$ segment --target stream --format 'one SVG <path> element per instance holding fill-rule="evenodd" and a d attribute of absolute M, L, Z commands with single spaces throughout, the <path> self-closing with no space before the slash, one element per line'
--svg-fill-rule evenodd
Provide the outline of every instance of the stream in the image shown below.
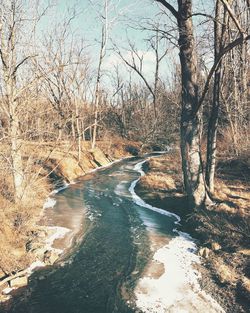
<path fill-rule="evenodd" d="M 46 207 L 47 224 L 62 229 L 69 229 L 64 238 L 54 241 L 54 247 L 59 249 L 70 246 L 55 265 L 46 267 L 36 271 L 30 276 L 28 287 L 18 290 L 14 296 L 10 306 L 6 312 L 25 313 L 140 313 L 193 313 L 198 312 L 219 313 L 224 311 L 214 299 L 199 287 L 199 274 L 192 264 L 201 262 L 196 254 L 196 245 L 193 239 L 187 234 L 178 231 L 179 216 L 151 206 L 138 197 L 135 192 L 135 186 L 140 176 L 144 174 L 142 168 L 146 158 L 136 158 L 126 159 L 107 167 L 86 175 L 75 183 L 55 194 L 52 198 L 53 205 Z"/>

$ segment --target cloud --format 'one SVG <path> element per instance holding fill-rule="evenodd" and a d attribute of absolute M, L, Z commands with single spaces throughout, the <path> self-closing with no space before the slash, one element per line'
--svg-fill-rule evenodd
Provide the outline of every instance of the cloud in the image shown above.
<path fill-rule="evenodd" d="M 126 66 L 123 60 L 114 52 L 105 58 L 103 65 L 103 69 L 107 71 L 113 71 L 111 70 L 118 66 L 120 74 L 124 76 L 125 75 L 128 79 L 129 75 L 129 72 L 132 70 L 127 66 Z M 140 50 L 139 49 L 138 54 L 140 58 L 143 57 L 143 66 L 142 71 L 143 75 L 149 79 L 150 80 L 153 78 L 155 69 L 155 56 L 153 52 L 151 51 L 146 51 Z M 132 64 L 132 56 L 129 50 L 123 54 L 124 59 L 125 59 L 130 63 Z M 141 78 L 137 75 L 133 75 L 134 79 L 140 80 Z M 139 68 L 139 61 L 137 57 L 135 57 L 136 64 Z"/>

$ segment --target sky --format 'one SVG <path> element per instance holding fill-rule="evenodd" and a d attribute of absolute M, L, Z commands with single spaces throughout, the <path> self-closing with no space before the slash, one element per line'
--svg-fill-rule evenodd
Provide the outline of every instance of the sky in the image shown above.
<path fill-rule="evenodd" d="M 149 81 L 153 79 L 155 64 L 155 57 L 152 51 L 148 51 L 148 45 L 145 40 L 147 34 L 137 29 L 131 28 L 131 24 L 138 28 L 134 21 L 142 21 L 151 18 L 159 12 L 158 6 L 152 3 L 152 0 L 110 0 L 109 15 L 109 38 L 107 48 L 107 52 L 103 64 L 103 71 L 109 76 L 112 69 L 118 64 L 120 72 L 123 77 L 128 78 L 129 72 L 127 68 L 123 65 L 123 61 L 119 58 L 112 48 L 114 44 L 121 47 L 122 52 L 127 59 L 132 59 L 128 51 L 128 38 L 133 42 L 141 55 L 144 55 L 144 62 L 143 71 Z M 75 0 L 76 12 L 81 12 L 72 23 L 72 27 L 80 37 L 83 37 L 88 46 L 88 50 L 91 56 L 92 64 L 97 67 L 98 54 L 100 49 L 100 41 L 102 22 L 101 16 L 104 0 L 93 1 L 83 0 Z M 59 0 L 51 13 L 54 20 L 56 16 L 68 15 L 68 8 L 73 6 L 74 2 L 65 0 Z M 161 68 L 162 74 L 166 71 L 168 63 L 163 60 Z M 134 73 L 132 76 L 137 83 L 142 80 Z M 106 86 L 112 83 L 105 78 Z"/>
<path fill-rule="evenodd" d="M 162 7 L 153 0 L 109 0 L 110 4 L 109 13 L 109 38 L 107 48 L 107 53 L 104 60 L 103 67 L 103 71 L 109 72 L 117 64 L 121 72 L 124 77 L 128 78 L 128 69 L 123 66 L 123 63 L 112 48 L 114 44 L 120 48 L 124 56 L 129 60 L 131 57 L 128 51 L 128 39 L 133 42 L 138 50 L 140 55 L 144 55 L 144 65 L 143 70 L 149 81 L 153 79 L 155 64 L 155 57 L 153 52 L 148 49 L 148 44 L 146 40 L 149 34 L 138 28 L 138 22 L 142 23 L 150 19 L 156 21 L 162 20 L 166 21 L 170 20 L 160 14 Z M 71 23 L 73 31 L 80 37 L 84 39 L 88 49 L 93 67 L 97 67 L 97 63 L 100 46 L 100 41 L 102 22 L 101 13 L 102 15 L 104 0 L 77 0 L 73 1 L 65 0 L 52 0 L 55 5 L 50 12 L 50 16 L 43 22 L 45 27 L 53 22 L 56 23 L 56 20 L 60 20 L 64 16 L 68 16 L 75 5 L 77 15 Z M 174 64 L 172 64 L 177 62 L 178 56 L 176 49 L 170 48 L 171 44 L 167 46 L 162 44 L 162 52 L 168 47 L 169 53 L 162 63 L 160 69 L 160 74 L 163 79 L 171 79 L 171 74 Z M 194 0 L 194 7 L 199 5 L 202 10 L 207 10 L 209 5 L 202 1 Z M 140 78 L 134 73 L 133 78 L 139 82 Z"/>

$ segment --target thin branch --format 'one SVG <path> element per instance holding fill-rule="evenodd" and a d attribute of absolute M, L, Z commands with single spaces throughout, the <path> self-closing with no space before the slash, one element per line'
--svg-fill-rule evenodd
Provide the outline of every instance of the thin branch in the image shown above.
<path fill-rule="evenodd" d="M 231 17 L 234 23 L 238 29 L 241 34 L 243 35 L 245 33 L 236 17 L 229 4 L 227 1 L 228 0 L 220 0 L 223 4 Z"/>
<path fill-rule="evenodd" d="M 21 61 L 19 63 L 15 68 L 12 74 L 13 76 L 14 77 L 19 67 L 27 61 L 28 59 L 33 58 L 39 55 L 34 55 L 32 56 L 28 56 L 26 57 Z"/>
<path fill-rule="evenodd" d="M 141 58 L 139 58 L 140 64 L 140 69 L 138 69 L 137 65 L 136 67 L 136 63 L 134 57 L 134 51 L 131 51 L 131 55 L 133 62 L 133 64 L 129 63 L 128 61 L 122 54 L 118 49 L 116 52 L 125 63 L 126 65 L 132 69 L 141 77 L 145 84 L 148 89 L 154 98 L 155 96 L 155 94 L 147 80 L 144 76 L 141 71 L 141 62 L 142 62 Z"/>
<path fill-rule="evenodd" d="M 227 45 L 220 53 L 214 63 L 209 73 L 200 99 L 197 108 L 194 110 L 193 115 L 195 116 L 199 110 L 204 100 L 209 88 L 210 83 L 214 73 L 216 70 L 221 61 L 225 54 L 232 50 L 235 47 L 250 39 L 250 35 L 249 35 L 244 38 L 245 37 L 240 37 L 235 40 Z"/>
<path fill-rule="evenodd" d="M 163 0 L 155 0 L 155 1 L 160 3 L 170 11 L 178 21 L 179 18 L 179 15 L 177 10 L 170 4 L 167 1 Z"/>

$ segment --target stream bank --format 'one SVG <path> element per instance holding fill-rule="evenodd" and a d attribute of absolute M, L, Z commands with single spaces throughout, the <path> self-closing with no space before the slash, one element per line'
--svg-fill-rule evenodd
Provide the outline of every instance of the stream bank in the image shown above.
<path fill-rule="evenodd" d="M 198 240 L 199 252 L 198 252 L 202 259 L 202 265 L 199 266 L 199 270 L 202 274 L 201 286 L 206 290 L 220 303 L 226 308 L 226 312 L 234 313 L 248 312 L 250 302 L 249 239 L 249 194 L 247 195 L 247 186 L 241 177 L 246 177 L 248 169 L 244 168 L 244 176 L 241 172 L 242 167 L 234 168 L 234 174 L 237 179 L 233 178 L 229 178 L 228 172 L 232 175 L 232 168 L 225 164 L 220 173 L 220 177 L 217 177 L 217 188 L 218 205 L 212 210 L 205 209 L 195 212 L 188 212 L 186 205 L 186 199 L 183 193 L 180 163 L 179 157 L 177 151 L 172 151 L 168 154 L 157 159 L 151 159 L 144 166 L 147 175 L 141 178 L 137 186 L 136 191 L 147 203 L 174 213 L 180 215 L 182 219 L 181 224 L 181 230 L 187 232 Z M 230 195 L 231 202 L 227 201 Z M 219 165 L 222 167 L 222 160 Z"/>
<path fill-rule="evenodd" d="M 36 190 L 43 190 L 39 197 L 32 199 L 32 208 L 29 206 L 19 209 L 18 213 L 13 212 L 13 215 L 8 214 L 14 222 L 10 220 L 10 224 L 15 222 L 18 217 L 20 221 L 19 229 L 3 226 L 0 230 L 1 247 L 0 266 L 0 302 L 10 299 L 10 292 L 15 289 L 25 287 L 28 283 L 29 277 L 36 268 L 53 265 L 62 255 L 65 248 L 72 245 L 72 240 L 77 240 L 77 234 L 80 230 L 88 227 L 84 212 L 80 211 L 78 215 L 78 225 L 73 225 L 57 226 L 57 220 L 51 218 L 56 201 L 60 201 L 60 197 L 55 201 L 55 196 L 70 185 L 77 179 L 98 168 L 109 165 L 116 159 L 131 156 L 131 153 L 139 151 L 138 144 L 125 141 L 114 142 L 112 144 L 107 142 L 98 142 L 101 148 L 97 148 L 91 151 L 86 143 L 82 148 L 83 150 L 80 162 L 77 159 L 77 152 L 66 142 L 59 144 L 54 149 L 53 144 L 44 144 L 41 150 L 44 155 L 44 163 L 40 162 L 42 167 L 40 169 L 41 174 L 36 185 Z M 35 153 L 30 146 L 25 149 L 30 153 L 34 153 L 34 158 L 36 157 Z M 51 193 L 43 205 L 42 204 L 45 194 Z M 6 212 L 11 211 L 6 205 Z M 5 237 L 8 230 L 8 238 Z M 38 156 L 42 159 L 42 155 Z M 76 197 L 80 196 L 76 193 Z"/>
<path fill-rule="evenodd" d="M 53 210 L 55 216 L 61 216 L 60 222 L 70 221 L 74 222 L 74 214 L 79 210 L 87 208 L 86 215 L 91 225 L 68 256 L 62 262 L 36 272 L 31 275 L 28 288 L 20 289 L 4 312 L 13 313 L 80 313 L 84 309 L 85 313 L 129 313 L 136 312 L 145 313 L 182 312 L 185 308 L 186 312 L 198 313 L 207 311 L 213 313 L 223 312 L 222 308 L 206 293 L 201 289 L 198 280 L 198 273 L 192 266 L 199 260 L 195 253 L 196 245 L 190 236 L 177 230 L 178 224 L 180 220 L 177 215 L 151 206 L 138 197 L 134 190 L 142 172 L 141 167 L 145 160 L 144 158 L 133 158 L 122 161 L 107 168 L 91 173 L 87 179 L 80 180 L 75 184 L 55 195 L 58 201 Z M 65 203 L 70 203 L 74 210 L 63 209 Z"/>

